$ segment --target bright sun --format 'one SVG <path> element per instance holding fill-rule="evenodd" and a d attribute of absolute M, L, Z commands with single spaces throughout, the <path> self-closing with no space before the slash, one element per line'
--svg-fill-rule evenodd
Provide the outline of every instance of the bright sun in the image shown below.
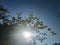
<path fill-rule="evenodd" d="M 31 33 L 29 32 L 24 32 L 23 34 L 25 38 L 30 38 L 31 37 Z"/>

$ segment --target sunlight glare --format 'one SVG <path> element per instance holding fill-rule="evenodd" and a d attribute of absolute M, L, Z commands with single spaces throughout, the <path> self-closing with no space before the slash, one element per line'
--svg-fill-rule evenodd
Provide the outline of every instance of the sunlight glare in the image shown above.
<path fill-rule="evenodd" d="M 29 32 L 24 32 L 23 34 L 25 38 L 30 38 L 31 37 L 31 33 Z"/>

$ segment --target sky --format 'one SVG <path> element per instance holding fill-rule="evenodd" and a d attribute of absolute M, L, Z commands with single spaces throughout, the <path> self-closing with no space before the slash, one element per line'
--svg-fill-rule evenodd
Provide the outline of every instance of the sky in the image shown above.
<path fill-rule="evenodd" d="M 53 37 L 50 35 L 49 35 L 47 40 L 42 43 L 37 42 L 37 45 L 41 45 L 39 44 L 43 45 L 47 43 L 49 45 L 50 45 L 56 42 L 60 42 L 59 38 L 60 40 L 60 15 L 58 15 L 58 12 L 60 12 L 60 0 L 0 0 L 0 5 L 1 3 L 4 7 L 8 8 L 8 9 L 10 13 L 8 13 L 12 16 L 16 16 L 16 14 L 20 13 L 18 12 L 23 12 L 23 16 L 27 16 L 30 11 L 33 11 L 35 16 L 40 17 L 40 18 L 43 22 L 43 23 L 49 27 L 54 31 L 58 34 L 57 35 Z"/>

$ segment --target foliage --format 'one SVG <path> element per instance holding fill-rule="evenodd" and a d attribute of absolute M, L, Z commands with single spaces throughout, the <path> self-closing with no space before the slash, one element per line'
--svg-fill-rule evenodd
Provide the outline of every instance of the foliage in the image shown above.
<path fill-rule="evenodd" d="M 46 36 L 47 34 L 43 32 L 40 32 L 46 28 L 48 29 L 48 32 L 49 30 L 52 34 L 53 35 L 57 34 L 50 29 L 52 28 L 47 27 L 49 26 L 44 25 L 42 21 L 39 19 L 41 18 L 39 18 L 35 16 L 34 17 L 32 10 L 29 14 L 28 17 L 23 17 L 21 16 L 22 12 L 21 12 L 16 16 L 18 17 L 11 17 L 11 19 L 9 19 L 9 15 L 7 15 L 8 11 L 8 10 L 1 5 L 0 6 L 0 20 L 3 20 L 1 21 L 0 22 L 0 32 L 3 31 L 5 31 L 5 33 L 9 32 L 14 30 L 14 28 L 17 29 L 15 27 L 19 28 L 17 27 L 19 26 L 21 28 L 27 27 L 25 28 L 30 27 L 32 29 L 30 31 L 37 34 L 35 37 L 31 37 L 34 38 L 32 40 L 35 45 L 37 39 L 38 40 L 41 42 L 44 42 L 42 41 L 48 38 Z M 42 38 L 41 36 L 42 34 Z"/>
<path fill-rule="evenodd" d="M 53 45 L 60 45 L 60 43 L 55 42 Z"/>

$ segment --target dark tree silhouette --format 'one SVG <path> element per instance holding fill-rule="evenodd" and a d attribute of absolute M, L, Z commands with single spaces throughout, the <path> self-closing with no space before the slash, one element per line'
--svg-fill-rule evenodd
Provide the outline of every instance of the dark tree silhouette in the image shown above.
<path fill-rule="evenodd" d="M 60 43 L 55 42 L 53 45 L 60 45 Z"/>

